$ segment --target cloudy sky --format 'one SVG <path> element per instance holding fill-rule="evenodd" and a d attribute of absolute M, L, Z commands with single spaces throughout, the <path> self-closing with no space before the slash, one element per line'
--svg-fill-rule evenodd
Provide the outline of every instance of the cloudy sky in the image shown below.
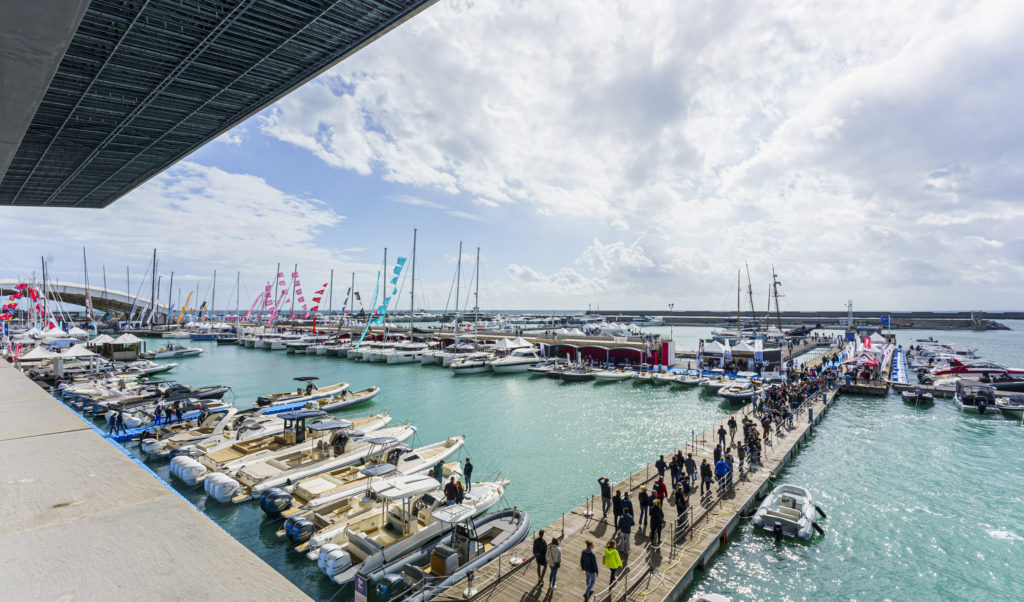
<path fill-rule="evenodd" d="M 1024 286 L 1024 60 L 1024 3 L 929 0 L 924 2 L 558 1 L 441 0 L 418 16 L 104 210 L 4 208 L 0 213 L 4 242 L 0 276 L 27 275 L 47 256 L 58 278 L 81 281 L 81 245 L 87 246 L 92 283 L 105 265 L 110 288 L 124 288 L 126 262 L 136 274 L 145 270 L 153 246 L 160 250 L 160 274 L 175 272 L 175 288 L 206 290 L 214 268 L 220 277 L 219 306 L 235 293 L 223 281 L 242 271 L 242 306 L 248 305 L 279 263 L 297 264 L 308 291 L 335 270 L 337 298 L 354 270 L 358 290 L 369 296 L 386 246 L 390 258 L 411 253 L 413 227 L 419 230 L 417 305 L 440 310 L 446 303 L 461 239 L 468 272 L 479 245 L 481 308 L 622 309 L 727 309 L 735 305 L 736 273 L 748 262 L 758 307 L 764 307 L 772 264 L 784 285 L 783 309 L 840 309 L 849 297 L 858 309 L 1019 309 Z"/>

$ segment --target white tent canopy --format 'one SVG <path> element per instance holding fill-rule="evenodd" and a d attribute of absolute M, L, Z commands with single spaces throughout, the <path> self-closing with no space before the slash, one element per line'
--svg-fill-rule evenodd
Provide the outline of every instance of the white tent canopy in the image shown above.
<path fill-rule="evenodd" d="M 47 337 L 51 337 L 62 338 L 67 336 L 67 333 L 59 328 L 55 327 L 46 331 L 42 334 Z"/>
<path fill-rule="evenodd" d="M 522 337 L 518 337 L 511 341 L 512 347 L 517 348 L 531 347 L 534 345 Z"/>
<path fill-rule="evenodd" d="M 76 337 L 88 336 L 90 334 L 85 330 L 78 327 L 73 327 L 67 333 L 69 336 Z"/>
<path fill-rule="evenodd" d="M 49 359 L 59 357 L 59 354 L 53 352 L 47 349 L 43 346 L 37 346 L 30 351 L 19 358 L 20 361 L 27 360 L 36 360 Z"/>
<path fill-rule="evenodd" d="M 705 344 L 704 351 L 705 354 L 720 354 L 724 353 L 725 348 L 720 342 L 716 341 L 712 341 Z"/>
<path fill-rule="evenodd" d="M 114 343 L 115 339 L 106 334 L 102 334 L 91 340 L 88 344 L 91 345 L 98 345 Z"/>
<path fill-rule="evenodd" d="M 498 350 L 507 351 L 512 348 L 512 341 L 506 337 L 507 338 L 503 338 L 492 346 L 493 348 Z"/>
<path fill-rule="evenodd" d="M 132 345 L 144 342 L 142 340 L 134 335 L 129 333 L 125 333 L 112 341 L 112 344 L 119 345 Z"/>
<path fill-rule="evenodd" d="M 74 345 L 62 353 L 61 356 L 65 358 L 73 358 L 92 357 L 97 355 L 97 354 L 89 350 L 83 345 Z"/>
<path fill-rule="evenodd" d="M 732 348 L 733 351 L 740 352 L 753 352 L 754 348 L 745 341 L 740 341 L 736 346 Z"/>
<path fill-rule="evenodd" d="M 875 331 L 870 337 L 872 345 L 885 345 L 889 341 L 882 335 Z"/>

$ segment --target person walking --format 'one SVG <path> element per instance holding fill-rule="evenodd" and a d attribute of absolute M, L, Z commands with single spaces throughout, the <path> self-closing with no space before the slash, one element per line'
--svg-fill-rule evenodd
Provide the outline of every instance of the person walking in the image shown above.
<path fill-rule="evenodd" d="M 742 443 L 737 446 L 737 457 L 739 465 L 738 466 L 740 472 L 744 471 L 743 470 L 746 453 L 746 444 Z"/>
<path fill-rule="evenodd" d="M 675 504 L 677 515 L 677 524 L 680 524 L 684 522 L 686 518 L 688 507 L 688 498 L 689 492 L 685 490 L 684 484 L 680 484 L 680 486 L 676 493 Z"/>
<path fill-rule="evenodd" d="M 730 417 L 727 423 L 729 428 L 730 438 L 730 443 L 734 441 L 737 429 L 737 424 L 736 420 L 734 416 L 730 416 Z"/>
<path fill-rule="evenodd" d="M 538 581 L 542 580 L 547 568 L 547 544 L 544 539 L 544 531 L 542 528 L 537 534 L 533 542 L 533 554 L 537 567 Z"/>
<path fill-rule="evenodd" d="M 558 538 L 553 538 L 547 548 L 546 555 L 546 560 L 550 569 L 549 578 L 549 585 L 552 590 L 556 588 L 556 583 L 557 573 L 560 566 L 561 556 L 561 552 Z"/>
<path fill-rule="evenodd" d="M 620 514 L 625 514 L 627 513 L 635 517 L 634 507 L 633 506 L 628 490 L 623 496 L 622 500 L 620 504 Z"/>
<path fill-rule="evenodd" d="M 724 491 L 726 483 L 726 475 L 729 471 L 729 467 L 724 460 L 719 460 L 715 466 L 715 473 L 717 480 L 719 496 L 721 496 Z"/>
<path fill-rule="evenodd" d="M 670 478 L 670 483 L 669 487 L 674 488 L 679 476 L 681 468 L 673 457 L 669 464 Z"/>
<path fill-rule="evenodd" d="M 613 522 L 613 526 L 617 526 L 620 517 L 622 513 L 621 499 L 621 490 L 617 490 L 612 500 Z"/>
<path fill-rule="evenodd" d="M 115 411 L 111 416 L 108 422 L 108 436 L 115 436 L 117 427 L 117 412 Z"/>
<path fill-rule="evenodd" d="M 609 584 L 614 583 L 617 572 L 623 565 L 620 555 L 616 547 L 616 541 L 614 537 L 608 541 L 604 553 L 603 563 L 610 571 L 610 579 Z"/>
<path fill-rule="evenodd" d="M 465 489 L 467 493 L 471 491 L 471 479 L 473 471 L 473 466 L 468 457 L 465 460 L 465 466 L 463 470 Z"/>
<path fill-rule="evenodd" d="M 732 489 L 733 483 L 734 460 L 731 454 L 727 452 L 724 461 L 728 468 L 728 471 L 726 475 L 726 485 L 728 489 Z"/>
<path fill-rule="evenodd" d="M 719 440 L 719 443 L 724 449 L 725 445 L 725 439 L 727 432 L 724 425 L 720 425 L 720 426 L 717 432 Z"/>
<path fill-rule="evenodd" d="M 620 518 L 616 526 L 619 536 L 618 549 L 624 563 L 628 563 L 628 557 L 630 553 L 631 535 L 631 530 L 635 523 L 631 513 L 623 513 Z"/>
<path fill-rule="evenodd" d="M 700 468 L 701 480 L 701 489 L 700 494 L 705 495 L 705 488 L 709 493 L 711 490 L 712 477 L 713 473 L 711 466 L 705 457 Z"/>
<path fill-rule="evenodd" d="M 663 480 L 660 476 L 656 481 L 654 485 L 654 489 L 652 497 L 655 499 L 664 499 L 668 494 L 666 485 Z"/>
<path fill-rule="evenodd" d="M 606 518 L 608 510 L 611 504 L 611 490 L 608 477 L 604 477 L 597 480 L 601 491 L 602 513 L 603 511 L 602 519 Z"/>
<path fill-rule="evenodd" d="M 697 468 L 696 463 L 692 456 L 692 453 L 688 453 L 685 461 L 685 465 L 686 471 L 691 481 L 696 485 L 697 479 Z"/>
<path fill-rule="evenodd" d="M 658 460 L 655 462 L 655 466 L 660 478 L 663 478 L 668 465 L 666 463 L 663 455 L 660 455 Z"/>
<path fill-rule="evenodd" d="M 593 542 L 590 540 L 585 540 L 585 547 L 581 553 L 580 563 L 581 567 L 585 574 L 586 589 L 584 593 L 584 602 L 588 601 L 593 592 L 594 585 L 595 585 L 598 573 L 598 566 L 593 549 Z"/>
<path fill-rule="evenodd" d="M 716 446 L 713 452 L 713 458 L 712 462 L 717 464 L 717 462 L 721 459 L 722 455 L 722 445 L 716 445 Z"/>
<path fill-rule="evenodd" d="M 661 535 L 664 524 L 664 514 L 662 508 L 662 500 L 657 500 L 651 508 L 651 518 L 650 522 L 651 536 L 651 544 L 661 546 Z"/>
<path fill-rule="evenodd" d="M 649 509 L 651 502 L 651 496 L 647 493 L 647 488 L 644 484 L 640 489 L 638 496 L 638 503 L 640 512 L 638 523 L 642 530 L 647 524 L 647 518 Z"/>

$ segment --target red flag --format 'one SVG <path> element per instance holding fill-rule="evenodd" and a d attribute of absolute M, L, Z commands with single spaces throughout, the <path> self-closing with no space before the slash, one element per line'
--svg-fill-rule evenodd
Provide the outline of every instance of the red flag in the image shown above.
<path fill-rule="evenodd" d="M 38 299 L 38 294 L 34 288 L 29 288 L 27 289 L 30 295 L 32 302 L 36 302 Z"/>
<path fill-rule="evenodd" d="M 28 285 L 24 283 L 20 283 L 13 287 L 17 290 L 23 290 L 28 288 Z"/>
<path fill-rule="evenodd" d="M 312 298 L 312 301 L 318 303 L 320 302 L 322 297 L 318 296 Z"/>
<path fill-rule="evenodd" d="M 317 334 L 316 327 L 316 317 L 314 314 L 313 319 L 312 334 Z"/>

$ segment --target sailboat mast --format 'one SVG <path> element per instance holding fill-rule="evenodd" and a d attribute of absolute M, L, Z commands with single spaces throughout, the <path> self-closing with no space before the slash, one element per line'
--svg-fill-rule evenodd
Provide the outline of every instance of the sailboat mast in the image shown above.
<path fill-rule="evenodd" d="M 171 272 L 168 294 L 167 312 L 165 322 L 165 326 L 169 324 L 170 317 L 171 313 L 171 305 L 172 299 L 173 285 L 174 271 Z"/>
<path fill-rule="evenodd" d="M 280 267 L 280 263 L 278 263 L 277 268 L 274 279 L 274 292 L 273 297 L 271 300 L 271 306 L 276 307 L 277 298 L 278 292 L 278 288 L 281 276 Z M 268 326 L 269 324 L 269 315 L 268 317 Z"/>
<path fill-rule="evenodd" d="M 773 295 L 775 299 L 777 322 L 778 327 L 781 333 L 782 331 L 781 314 L 779 306 L 779 302 L 778 287 L 780 284 L 778 281 L 777 276 L 774 270 L 774 266 L 772 266 L 773 290 Z"/>
<path fill-rule="evenodd" d="M 291 304 L 291 308 L 290 312 L 292 316 L 294 316 L 295 304 L 295 292 L 297 288 L 297 264 L 295 264 L 293 269 L 292 278 Z"/>
<path fill-rule="evenodd" d="M 156 250 L 154 247 L 153 253 L 151 285 L 151 302 L 150 321 L 155 310 L 156 298 L 157 293 L 156 288 L 157 261 L 156 254 Z"/>
<path fill-rule="evenodd" d="M 477 251 L 475 271 L 475 284 L 476 282 L 474 297 L 475 295 L 475 323 L 479 326 L 479 280 L 480 248 L 478 246 Z"/>
<path fill-rule="evenodd" d="M 354 305 L 355 295 L 354 284 L 355 272 L 351 272 L 351 281 L 349 295 L 348 304 L 350 308 L 349 310 L 350 314 L 354 314 Z"/>
<path fill-rule="evenodd" d="M 41 256 L 41 270 L 43 282 L 43 319 L 49 320 L 48 299 L 48 285 L 47 270 L 45 258 Z"/>
<path fill-rule="evenodd" d="M 748 279 L 748 291 L 752 318 L 756 325 L 757 321 L 756 310 L 755 310 L 753 297 L 752 286 L 749 270 L 749 266 L 745 261 L 745 265 Z"/>
<path fill-rule="evenodd" d="M 238 322 L 240 307 L 240 270 L 236 274 L 236 306 L 235 319 L 236 323 Z"/>
<path fill-rule="evenodd" d="M 215 268 L 213 275 L 213 289 L 211 298 L 210 309 L 211 321 L 215 319 L 216 315 L 215 311 L 216 287 L 216 281 L 217 271 Z"/>
<path fill-rule="evenodd" d="M 83 268 L 85 289 L 86 293 L 85 297 L 87 302 L 86 305 L 87 312 L 86 313 L 86 321 L 94 321 L 91 296 L 89 286 L 88 270 L 87 266 L 86 249 L 83 245 Z"/>
<path fill-rule="evenodd" d="M 410 299 L 410 340 L 412 337 L 412 333 L 414 329 L 414 317 L 415 279 L 416 257 L 417 229 L 414 227 L 414 233 L 412 259 L 412 265 Z"/>
<path fill-rule="evenodd" d="M 740 282 L 741 274 L 738 269 L 737 276 L 737 330 L 738 336 L 742 336 L 741 322 L 740 307 Z"/>
<path fill-rule="evenodd" d="M 330 271 L 329 287 L 328 296 L 329 294 L 328 310 L 328 314 L 330 314 L 332 309 L 333 293 L 333 279 L 334 271 L 332 268 Z"/>
<path fill-rule="evenodd" d="M 459 243 L 459 248 L 457 264 L 456 283 L 456 287 L 455 291 L 456 295 L 455 304 L 455 317 L 454 324 L 457 337 L 459 314 L 459 302 L 460 290 L 461 268 L 462 246 L 463 244 L 461 240 Z"/>

